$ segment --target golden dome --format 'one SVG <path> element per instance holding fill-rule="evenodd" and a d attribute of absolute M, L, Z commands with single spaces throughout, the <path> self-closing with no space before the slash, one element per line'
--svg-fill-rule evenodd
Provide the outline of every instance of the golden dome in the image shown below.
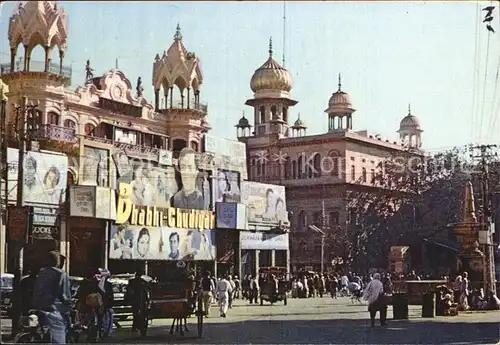
<path fill-rule="evenodd" d="M 254 72 L 250 82 L 250 87 L 254 93 L 261 90 L 276 90 L 289 92 L 291 89 L 293 84 L 291 75 L 286 69 L 278 64 L 272 57 L 273 52 L 272 49 L 272 40 L 270 40 L 269 49 L 269 58 L 263 65 Z"/>

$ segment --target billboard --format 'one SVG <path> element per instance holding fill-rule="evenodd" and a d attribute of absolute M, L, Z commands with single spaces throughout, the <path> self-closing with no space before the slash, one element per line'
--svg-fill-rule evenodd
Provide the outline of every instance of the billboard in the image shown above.
<path fill-rule="evenodd" d="M 190 261 L 194 260 L 209 261 L 215 260 L 215 231 L 206 229 L 189 229 L 162 227 L 142 226 L 123 224 L 118 224 L 111 227 L 109 246 L 109 258 L 121 260 L 161 260 L 170 261 L 183 260 Z"/>
<path fill-rule="evenodd" d="M 270 224 L 278 224 L 281 222 L 288 222 L 288 214 L 286 210 L 285 187 L 283 186 L 259 183 L 255 182 L 241 181 L 241 202 L 247 206 L 247 218 L 249 223 Z"/>
<path fill-rule="evenodd" d="M 239 173 L 239 177 L 244 180 L 248 178 L 247 174 L 246 149 L 246 144 L 238 141 L 218 137 L 207 134 L 206 133 L 204 138 L 205 144 L 205 153 L 201 154 L 202 158 L 202 161 L 207 162 L 215 169 L 220 169 L 228 171 L 233 171 Z"/>
<path fill-rule="evenodd" d="M 79 183 L 80 185 L 109 187 L 109 171 L 110 167 L 109 164 L 110 160 L 109 157 L 110 153 L 109 149 L 93 147 L 84 145 L 83 150 L 82 165 L 80 173 L 80 179 Z"/>
<path fill-rule="evenodd" d="M 131 201 L 133 205 L 163 208 L 173 207 L 185 209 L 206 210 L 212 209 L 213 205 L 212 198 L 212 172 L 200 168 L 198 156 L 195 151 L 188 149 L 183 149 L 175 163 L 175 166 L 166 166 L 160 165 L 155 162 L 136 159 L 128 157 L 124 154 L 120 153 L 114 155 L 116 165 L 119 176 L 116 182 L 130 184 L 132 189 Z"/>
<path fill-rule="evenodd" d="M 30 204 L 40 204 L 59 205 L 65 202 L 67 183 L 68 159 L 65 155 L 29 151 L 25 153 L 24 160 L 24 165 L 23 202 Z M 18 164 L 19 154 L 19 149 L 7 148 L 7 162 L 8 170 L 7 175 L 8 181 L 7 185 L 8 193 L 8 198 L 13 201 L 17 199 Z"/>
<path fill-rule="evenodd" d="M 274 234 L 258 232 L 249 232 L 241 231 L 240 234 L 240 245 L 242 250 L 289 250 L 289 234 Z"/>

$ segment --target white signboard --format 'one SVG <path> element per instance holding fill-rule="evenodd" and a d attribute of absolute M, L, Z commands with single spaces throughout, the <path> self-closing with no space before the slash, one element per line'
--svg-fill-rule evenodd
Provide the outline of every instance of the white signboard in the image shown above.
<path fill-rule="evenodd" d="M 70 215 L 80 217 L 95 217 L 95 212 L 96 188 L 92 186 L 70 186 Z"/>
<path fill-rule="evenodd" d="M 257 233 L 247 232 L 242 231 L 240 234 L 240 245 L 242 250 L 289 250 L 289 234 L 274 234 L 258 232 Z"/>
<path fill-rule="evenodd" d="M 115 191 L 105 187 L 96 187 L 95 200 L 96 207 L 95 208 L 95 218 L 103 219 L 116 220 L 116 196 Z"/>

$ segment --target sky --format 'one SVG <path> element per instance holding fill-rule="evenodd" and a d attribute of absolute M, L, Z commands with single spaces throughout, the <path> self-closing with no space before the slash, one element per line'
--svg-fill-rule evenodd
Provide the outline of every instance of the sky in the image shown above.
<path fill-rule="evenodd" d="M 290 112 L 290 121 L 295 121 L 299 112 L 308 127 L 308 135 L 327 132 L 327 116 L 324 112 L 331 94 L 337 90 L 338 74 L 342 73 L 342 89 L 349 94 L 356 112 L 353 117 L 354 130 L 365 130 L 395 141 L 400 120 L 408 113 L 408 105 L 421 122 L 424 150 L 437 151 L 469 143 L 497 142 L 500 138 L 499 105 L 498 67 L 500 63 L 500 13 L 496 7 L 492 24 L 497 33 L 489 34 L 482 21 L 485 12 L 480 11 L 488 2 L 287 2 L 285 28 L 283 18 L 284 2 L 221 2 L 104 2 L 59 1 L 69 15 L 69 43 L 65 65 L 73 65 L 72 90 L 83 83 L 85 78 L 85 62 L 89 58 L 95 75 L 100 75 L 115 67 L 115 60 L 134 86 L 138 76 L 142 77 L 145 97 L 153 104 L 152 68 L 155 55 L 164 51 L 171 45 L 176 26 L 180 24 L 186 48 L 200 57 L 204 75 L 200 100 L 208 104 L 209 120 L 213 126 L 212 134 L 235 139 L 236 131 L 234 127 L 244 110 L 248 118 L 253 110 L 243 103 L 253 95 L 249 85 L 252 73 L 267 60 L 269 39 L 272 35 L 276 60 L 281 63 L 284 50 L 286 66 L 295 82 L 290 96 L 299 102 Z M 0 20 L 0 62 L 9 62 L 8 21 L 17 2 L 8 2 L 3 5 Z M 31 59 L 43 61 L 43 50 L 39 46 Z"/>

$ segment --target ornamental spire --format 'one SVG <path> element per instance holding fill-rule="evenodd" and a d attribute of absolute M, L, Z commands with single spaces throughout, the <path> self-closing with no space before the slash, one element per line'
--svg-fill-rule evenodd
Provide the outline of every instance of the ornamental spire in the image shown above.
<path fill-rule="evenodd" d="M 339 72 L 338 79 L 338 90 L 340 93 L 342 84 L 341 81 L 341 75 Z"/>
<path fill-rule="evenodd" d="M 272 37 L 270 37 L 269 42 L 269 57 L 272 57 L 273 55 L 273 48 Z"/>
<path fill-rule="evenodd" d="M 176 29 L 176 31 L 174 36 L 174 40 L 177 41 L 181 41 L 183 37 L 182 36 L 182 35 L 179 23 L 178 22 Z"/>

